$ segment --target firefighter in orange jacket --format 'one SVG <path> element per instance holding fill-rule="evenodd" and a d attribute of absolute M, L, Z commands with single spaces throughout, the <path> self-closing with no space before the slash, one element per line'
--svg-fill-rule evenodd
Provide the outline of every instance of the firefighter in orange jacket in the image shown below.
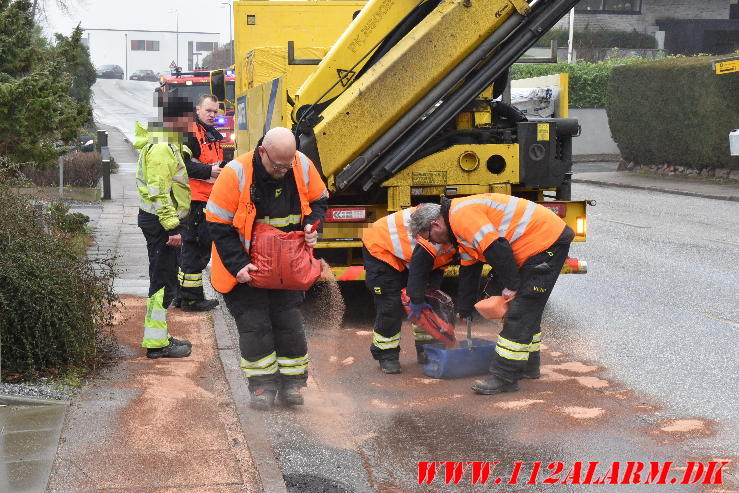
<path fill-rule="evenodd" d="M 202 95 L 195 108 L 196 117 L 190 128 L 187 145 L 192 152 L 191 158 L 185 160 L 191 192 L 190 214 L 186 220 L 182 236 L 181 261 L 179 273 L 179 296 L 174 305 L 181 307 L 183 311 L 207 311 L 215 308 L 219 301 L 205 299 L 203 288 L 202 273 L 210 260 L 211 242 L 205 218 L 205 208 L 210 192 L 223 164 L 223 150 L 220 143 L 223 137 L 219 131 L 213 127 L 218 111 L 218 99 L 212 95 Z"/>
<path fill-rule="evenodd" d="M 250 273 L 256 270 L 249 257 L 254 222 L 265 222 L 285 232 L 305 230 L 305 242 L 312 247 L 317 243 L 318 232 L 308 233 L 312 224 L 324 217 L 327 209 L 328 192 L 317 170 L 308 157 L 297 151 L 295 138 L 289 129 L 278 127 L 268 131 L 255 150 L 238 157 L 226 165 L 213 187 L 206 208 L 206 217 L 213 242 L 211 280 L 215 289 L 221 293 L 240 333 L 241 366 L 248 380 L 252 407 L 263 410 L 272 409 L 276 394 L 284 405 L 303 405 L 303 397 L 300 392 L 307 379 L 307 344 L 299 308 L 305 294 L 301 291 L 261 289 L 250 286 Z"/>
<path fill-rule="evenodd" d="M 443 268 L 453 260 L 456 250 L 451 244 L 438 245 L 411 235 L 409 225 L 411 214 L 417 208 L 410 208 L 389 215 L 373 223 L 363 234 L 363 256 L 367 287 L 373 295 L 376 316 L 373 331 L 373 342 L 370 349 L 374 359 L 378 360 L 381 370 L 385 373 L 393 374 L 401 372 L 399 357 L 402 320 L 404 313 L 400 297 L 402 288 L 407 286 L 407 293 L 411 300 L 411 318 L 418 315 L 425 306 L 424 295 L 427 284 L 437 288 L 442 281 Z M 423 345 L 433 340 L 430 335 L 413 324 L 418 363 L 424 363 Z M 415 269 L 409 272 L 408 263 L 420 263 L 429 269 Z"/>
<path fill-rule="evenodd" d="M 475 392 L 482 394 L 494 394 L 518 390 L 518 380 L 522 378 L 539 378 L 540 346 L 541 337 L 540 326 L 543 310 L 568 254 L 575 233 L 565 222 L 547 208 L 530 201 L 508 195 L 491 193 L 470 196 L 451 200 L 444 198 L 441 205 L 420 208 L 410 221 L 413 233 L 436 242 L 453 241 L 459 248 L 461 262 L 458 299 L 458 311 L 461 318 L 472 317 L 483 263 L 491 264 L 494 274 L 493 293 L 511 299 L 490 367 L 491 376 L 484 380 L 476 380 L 472 387 Z"/>

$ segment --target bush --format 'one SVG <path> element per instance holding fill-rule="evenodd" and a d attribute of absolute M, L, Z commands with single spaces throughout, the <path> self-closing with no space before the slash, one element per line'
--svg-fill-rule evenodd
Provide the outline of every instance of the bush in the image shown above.
<path fill-rule="evenodd" d="M 4 375 L 17 374 L 27 377 L 95 366 L 104 354 L 101 348 L 110 344 L 112 334 L 109 329 L 112 319 L 115 296 L 112 290 L 113 269 L 111 259 L 92 261 L 73 247 L 79 235 L 69 233 L 84 228 L 82 217 L 74 216 L 68 217 L 64 208 L 56 205 L 49 213 L 39 204 L 18 193 L 4 183 L 0 183 L 0 188 L 5 204 L 0 210 L 0 293 L 0 334 L 2 338 L 2 371 Z"/>
<path fill-rule="evenodd" d="M 739 168 L 739 157 L 729 156 L 729 132 L 736 128 L 739 111 L 739 77 L 733 74 L 717 76 L 711 67 L 712 56 L 672 57 L 665 60 L 615 68 L 609 81 L 607 110 L 611 132 L 625 160 L 645 165 L 668 164 L 700 169 L 707 167 L 716 168 Z"/>
<path fill-rule="evenodd" d="M 101 172 L 101 157 L 100 153 L 94 152 L 83 152 L 75 151 L 64 156 L 64 186 L 71 186 L 93 188 L 97 188 Z M 59 172 L 58 167 L 47 169 L 40 169 L 36 167 L 27 166 L 23 168 L 24 175 L 33 183 L 38 186 L 59 186 Z"/>
<path fill-rule="evenodd" d="M 612 70 L 619 65 L 639 63 L 646 60 L 636 57 L 630 58 L 610 58 L 604 61 L 595 63 L 581 62 L 574 64 L 563 63 L 547 64 L 514 64 L 511 71 L 511 79 L 520 79 L 562 73 L 569 73 L 569 106 L 576 108 L 601 108 L 607 105 L 607 89 Z"/>
<path fill-rule="evenodd" d="M 609 48 L 656 49 L 656 40 L 653 36 L 635 31 L 599 30 L 592 30 L 586 29 L 582 31 L 575 31 L 573 39 L 575 49 Z M 550 47 L 552 40 L 556 40 L 559 46 L 568 46 L 569 30 L 557 29 L 549 31 L 536 42 L 535 46 L 540 47 Z"/>

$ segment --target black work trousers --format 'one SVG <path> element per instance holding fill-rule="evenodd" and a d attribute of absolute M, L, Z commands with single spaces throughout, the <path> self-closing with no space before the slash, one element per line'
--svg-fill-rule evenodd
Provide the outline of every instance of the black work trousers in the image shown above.
<path fill-rule="evenodd" d="M 528 259 L 520 268 L 520 287 L 514 299 L 509 303 L 508 308 L 491 363 L 490 373 L 510 381 L 516 381 L 527 367 L 529 356 L 538 363 L 541 337 L 541 319 L 548 299 L 561 271 L 563 265 L 568 256 L 573 231 L 568 227 L 560 238 L 544 251 Z M 499 295 L 503 288 L 494 280 L 489 294 Z"/>
<path fill-rule="evenodd" d="M 278 390 L 283 386 L 292 385 L 305 386 L 307 379 L 307 344 L 300 307 L 304 299 L 304 291 L 262 289 L 239 283 L 233 290 L 223 295 L 226 304 L 236 323 L 240 338 L 241 366 L 248 380 L 251 393 L 259 389 Z"/>
<path fill-rule="evenodd" d="M 401 291 L 407 284 L 408 270 L 399 271 L 387 263 L 371 255 L 367 249 L 362 248 L 365 272 L 365 283 L 372 294 L 375 310 L 375 320 L 373 330 L 373 343 L 371 347 L 371 353 L 376 360 L 399 359 L 400 345 L 400 333 L 405 312 L 401 302 Z"/>
<path fill-rule="evenodd" d="M 184 302 L 204 300 L 203 280 L 202 273 L 210 260 L 211 252 L 211 239 L 205 218 L 205 210 L 206 202 L 200 201 L 192 201 L 190 212 L 185 221 L 182 235 L 180 287 L 179 295 Z"/>
<path fill-rule="evenodd" d="M 149 285 L 148 296 L 151 297 L 164 287 L 163 309 L 166 309 L 174 298 L 178 287 L 177 279 L 178 257 L 179 248 L 166 245 L 170 234 L 162 227 L 157 215 L 140 210 L 136 221 L 146 240 L 149 263 Z"/>

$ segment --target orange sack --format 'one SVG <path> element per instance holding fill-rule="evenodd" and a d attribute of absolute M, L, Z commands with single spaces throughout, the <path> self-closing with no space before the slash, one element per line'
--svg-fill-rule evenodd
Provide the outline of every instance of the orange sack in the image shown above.
<path fill-rule="evenodd" d="M 492 296 L 479 301 L 474 305 L 475 309 L 486 319 L 503 319 L 508 310 L 508 302 L 514 298 L 507 300 L 500 296 Z"/>
<path fill-rule="evenodd" d="M 264 223 L 256 223 L 254 228 L 250 252 L 251 263 L 255 265 L 258 270 L 250 273 L 252 280 L 249 284 L 254 287 L 268 289 L 307 290 L 321 276 L 321 267 L 318 261 L 313 257 L 313 249 L 307 246 L 304 239 L 305 232 L 297 231 L 287 233 Z"/>

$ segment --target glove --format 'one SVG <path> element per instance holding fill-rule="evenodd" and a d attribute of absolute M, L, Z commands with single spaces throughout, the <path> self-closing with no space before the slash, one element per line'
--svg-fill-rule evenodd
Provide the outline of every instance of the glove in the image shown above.
<path fill-rule="evenodd" d="M 426 302 L 415 304 L 417 303 L 409 302 L 410 314 L 409 312 L 408 318 L 409 320 L 418 319 L 420 316 L 423 310 L 427 308 L 429 309 L 432 307 Z"/>

